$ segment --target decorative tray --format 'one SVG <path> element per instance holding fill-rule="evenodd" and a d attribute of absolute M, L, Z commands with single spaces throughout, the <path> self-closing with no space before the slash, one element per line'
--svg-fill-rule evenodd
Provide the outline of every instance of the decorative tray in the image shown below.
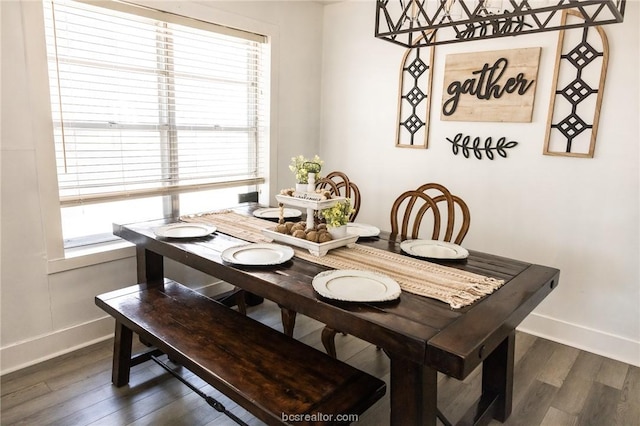
<path fill-rule="evenodd" d="M 346 200 L 346 197 L 334 197 L 330 199 L 325 200 L 321 200 L 309 199 L 279 194 L 275 196 L 278 202 L 288 205 L 303 208 L 310 208 L 316 210 L 322 210 L 331 207 L 340 201 Z M 310 193 L 308 194 L 315 195 L 314 193 Z"/>
<path fill-rule="evenodd" d="M 274 228 L 267 228 L 262 230 L 263 234 L 267 237 L 273 240 L 306 249 L 313 255 L 320 257 L 326 255 L 329 250 L 345 246 L 349 247 L 353 247 L 358 239 L 358 235 L 354 234 L 350 234 L 345 237 L 336 239 L 322 243 L 317 243 L 290 235 L 277 232 Z"/>

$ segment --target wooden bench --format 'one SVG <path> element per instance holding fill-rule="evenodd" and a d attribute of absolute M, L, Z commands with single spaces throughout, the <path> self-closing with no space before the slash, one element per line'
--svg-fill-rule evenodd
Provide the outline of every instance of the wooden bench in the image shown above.
<path fill-rule="evenodd" d="M 383 396 L 386 390 L 384 382 L 222 305 L 222 304 L 171 280 L 154 286 L 141 284 L 96 296 L 95 303 L 116 319 L 112 381 L 117 386 L 128 384 L 130 367 L 153 358 L 154 350 L 132 357 L 132 331 L 156 348 L 155 353 L 162 353 L 191 371 L 267 424 L 289 424 L 288 419 L 322 415 L 336 419 L 339 414 L 361 414 Z"/>

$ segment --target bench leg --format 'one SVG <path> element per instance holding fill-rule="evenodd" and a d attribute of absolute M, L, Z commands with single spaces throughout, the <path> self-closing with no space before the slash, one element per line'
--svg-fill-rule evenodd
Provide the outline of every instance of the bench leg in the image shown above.
<path fill-rule="evenodd" d="M 112 382 L 115 386 L 120 387 L 128 384 L 130 376 L 133 334 L 131 330 L 126 327 L 118 321 L 116 321 L 113 359 L 112 372 Z"/>

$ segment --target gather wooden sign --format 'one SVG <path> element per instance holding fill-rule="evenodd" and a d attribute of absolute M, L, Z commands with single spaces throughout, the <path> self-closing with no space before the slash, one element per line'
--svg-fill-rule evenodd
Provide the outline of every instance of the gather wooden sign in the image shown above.
<path fill-rule="evenodd" d="M 446 57 L 442 104 L 441 111 L 441 120 L 446 121 L 526 122 L 531 122 L 541 47 L 519 49 L 453 54 Z"/>

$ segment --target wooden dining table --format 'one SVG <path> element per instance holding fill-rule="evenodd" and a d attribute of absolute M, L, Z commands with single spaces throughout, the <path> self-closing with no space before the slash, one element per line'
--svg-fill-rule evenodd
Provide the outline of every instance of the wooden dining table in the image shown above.
<path fill-rule="evenodd" d="M 138 280 L 149 285 L 162 285 L 164 274 L 164 258 L 170 259 L 225 281 L 258 297 L 273 301 L 283 307 L 315 319 L 334 329 L 355 336 L 381 348 L 390 357 L 390 424 L 395 425 L 435 425 L 437 417 L 437 372 L 463 381 L 477 366 L 482 365 L 481 395 L 461 419 L 460 424 L 486 424 L 492 419 L 505 422 L 512 410 L 515 332 L 517 325 L 558 285 L 559 269 L 471 250 L 466 260 L 445 262 L 446 266 L 504 280 L 504 286 L 467 307 L 455 309 L 438 300 L 403 291 L 398 300 L 382 303 L 352 303 L 327 300 L 318 295 L 312 287 L 313 277 L 329 268 L 318 264 L 295 258 L 283 264 L 266 267 L 245 267 L 228 264 L 221 259 L 224 249 L 247 242 L 218 231 L 207 237 L 190 240 L 158 238 L 154 232 L 155 228 L 179 219 L 164 220 L 131 224 L 114 224 L 114 234 L 135 244 L 138 263 Z M 361 239 L 357 243 L 400 254 L 400 242 L 383 230 L 378 237 Z M 259 206 L 253 202 L 236 207 L 234 211 L 249 215 Z"/>

